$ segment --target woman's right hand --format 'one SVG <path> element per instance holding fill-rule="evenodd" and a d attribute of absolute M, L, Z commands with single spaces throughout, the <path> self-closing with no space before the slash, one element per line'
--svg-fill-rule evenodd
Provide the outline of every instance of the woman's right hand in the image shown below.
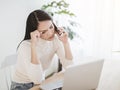
<path fill-rule="evenodd" d="M 33 45 L 37 45 L 38 39 L 39 37 L 40 39 L 40 32 L 37 30 L 34 31 L 30 33 L 31 38 L 31 42 Z"/>

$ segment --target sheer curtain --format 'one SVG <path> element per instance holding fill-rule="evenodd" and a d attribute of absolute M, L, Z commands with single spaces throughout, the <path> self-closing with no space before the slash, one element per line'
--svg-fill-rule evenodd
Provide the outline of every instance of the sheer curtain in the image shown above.
<path fill-rule="evenodd" d="M 97 8 L 96 11 L 97 9 L 96 14 L 96 21 L 95 28 L 96 28 L 94 32 L 95 36 L 94 41 L 94 49 L 93 47 L 94 52 L 93 50 L 94 54 L 93 55 L 98 57 L 105 58 L 111 58 L 112 51 L 113 35 L 113 6 L 114 8 L 113 4 L 113 0 L 97 0 L 96 7 Z"/>
<path fill-rule="evenodd" d="M 81 24 L 81 28 L 78 30 L 81 36 L 81 32 L 81 31 L 83 32 L 82 34 L 86 34 L 84 35 L 83 35 L 85 38 L 84 42 L 81 42 L 79 39 L 76 41 L 82 43 L 83 46 L 83 52 L 84 56 L 91 56 L 103 58 L 108 59 L 114 58 L 115 54 L 116 55 L 114 51 L 118 51 L 120 50 L 120 30 L 120 0 L 80 0 L 75 2 L 72 0 L 68 0 L 69 3 L 70 1 L 70 9 L 74 11 L 76 13 L 77 17 L 77 21 Z M 117 54 L 118 58 L 119 58 L 120 55 Z M 118 49 L 119 47 L 119 50 Z"/>
<path fill-rule="evenodd" d="M 113 50 L 112 55 L 112 57 L 115 58 L 120 58 L 120 0 L 115 0 L 114 3 L 114 12 L 113 17 L 114 15 L 113 19 L 113 23 L 114 21 L 113 26 L 114 32 L 113 43 L 113 47 L 112 52 Z"/>
<path fill-rule="evenodd" d="M 95 46 L 94 51 L 94 55 L 100 57 L 102 57 L 108 59 L 114 58 L 114 54 L 113 56 L 114 52 L 113 53 L 114 49 L 118 50 L 118 47 L 120 47 L 118 44 L 120 41 L 119 42 L 120 38 L 119 40 L 120 37 L 118 37 L 118 34 L 120 34 L 120 10 L 119 12 L 120 8 L 120 1 L 118 0 L 97 0 L 97 4 L 96 19 L 96 30 L 94 32 L 96 36 L 94 44 Z M 118 46 L 117 48 L 115 47 Z"/>

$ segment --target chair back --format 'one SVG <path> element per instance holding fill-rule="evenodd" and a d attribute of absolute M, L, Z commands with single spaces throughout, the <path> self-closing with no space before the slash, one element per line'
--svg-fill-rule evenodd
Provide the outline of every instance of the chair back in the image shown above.
<path fill-rule="evenodd" d="M 14 72 L 14 67 L 16 63 L 17 59 L 17 55 L 15 54 L 11 54 L 13 55 L 6 56 L 4 60 L 1 64 L 0 67 L 1 65 L 0 70 L 0 90 L 10 90 L 11 82 L 11 78 L 13 70 Z"/>

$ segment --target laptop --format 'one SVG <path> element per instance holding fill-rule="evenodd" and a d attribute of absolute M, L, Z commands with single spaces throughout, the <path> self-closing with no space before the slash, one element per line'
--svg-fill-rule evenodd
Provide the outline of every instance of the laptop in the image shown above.
<path fill-rule="evenodd" d="M 63 86 L 62 90 L 95 90 L 97 88 L 101 74 L 102 69 L 104 61 L 103 59 L 97 60 L 99 59 L 95 60 L 89 60 L 88 58 L 87 62 L 84 62 L 74 66 L 69 67 L 66 71 L 65 74 L 64 83 L 63 81 Z"/>

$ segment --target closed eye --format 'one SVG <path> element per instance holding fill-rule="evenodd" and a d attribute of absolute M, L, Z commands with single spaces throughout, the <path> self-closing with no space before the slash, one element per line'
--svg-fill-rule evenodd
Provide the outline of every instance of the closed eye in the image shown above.
<path fill-rule="evenodd" d="M 53 25 L 52 25 L 48 28 L 52 29 L 53 27 Z"/>
<path fill-rule="evenodd" d="M 44 31 L 40 33 L 44 34 L 47 33 L 45 32 L 47 31 Z"/>

